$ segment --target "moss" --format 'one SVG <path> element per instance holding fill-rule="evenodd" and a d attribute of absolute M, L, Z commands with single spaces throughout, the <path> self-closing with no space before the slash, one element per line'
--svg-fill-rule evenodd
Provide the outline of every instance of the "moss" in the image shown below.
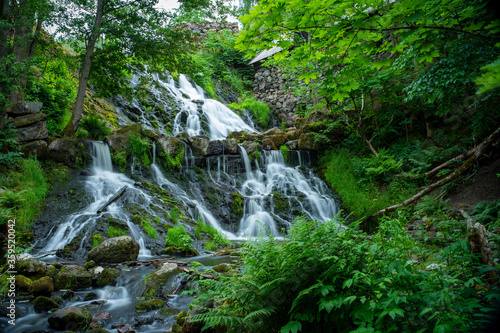
<path fill-rule="evenodd" d="M 119 237 L 122 236 L 126 236 L 127 234 L 127 232 L 121 228 L 119 227 L 110 225 L 107 234 L 109 238 Z"/>
<path fill-rule="evenodd" d="M 126 171 L 125 170 L 127 165 L 127 161 L 129 154 L 125 151 L 121 151 L 123 152 L 114 153 L 112 156 L 113 163 L 118 166 L 119 169 L 122 173 Z"/>
<path fill-rule="evenodd" d="M 182 331 L 182 327 L 176 323 L 174 325 L 173 323 L 172 329 L 172 333 L 181 333 Z"/>
<path fill-rule="evenodd" d="M 31 284 L 29 288 L 29 292 L 35 296 L 50 296 L 54 290 L 54 285 L 51 278 L 46 276 L 39 279 L 35 281 Z"/>
<path fill-rule="evenodd" d="M 235 192 L 231 194 L 232 200 L 231 209 L 233 214 L 238 221 L 240 220 L 243 215 L 244 206 L 243 205 L 244 198 L 239 192 Z"/>
<path fill-rule="evenodd" d="M 208 201 L 214 205 L 217 205 L 218 201 L 217 197 L 213 196 L 215 195 L 208 194 L 206 195 L 205 196 L 205 197 Z"/>
<path fill-rule="evenodd" d="M 29 289 L 29 288 L 33 282 L 32 280 L 28 278 L 23 275 L 16 275 L 15 278 L 15 284 L 18 292 L 21 293 L 28 293 Z"/>
<path fill-rule="evenodd" d="M 143 182 L 142 184 L 146 187 L 150 189 L 152 192 L 153 193 L 157 195 L 164 201 L 170 202 L 171 203 L 176 204 L 178 203 L 174 200 L 173 199 L 170 193 L 166 190 L 164 190 L 153 184 L 148 182 Z"/>
<path fill-rule="evenodd" d="M 92 260 L 90 261 L 89 261 L 84 264 L 84 268 L 87 269 L 87 270 L 96 266 L 96 263 Z"/>
<path fill-rule="evenodd" d="M 188 316 L 187 312 L 186 311 L 182 311 L 177 315 L 176 322 L 179 326 L 183 326 Z"/>
<path fill-rule="evenodd" d="M 110 268 L 105 268 L 101 273 L 98 278 L 96 283 L 98 287 L 103 287 L 109 285 L 116 285 L 117 281 L 117 279 L 120 275 L 120 271 L 116 269 Z"/>
<path fill-rule="evenodd" d="M 92 248 L 94 248 L 101 244 L 103 240 L 102 239 L 102 235 L 100 234 L 93 234 L 91 238 L 92 244 Z"/>
<path fill-rule="evenodd" d="M 150 300 L 137 303 L 135 306 L 135 311 L 138 312 L 145 312 L 162 308 L 163 307 L 165 303 L 163 300 L 157 299 L 150 299 Z"/>
<path fill-rule="evenodd" d="M 66 290 L 62 295 L 62 299 L 72 299 L 74 296 L 74 291 L 70 290 Z"/>
<path fill-rule="evenodd" d="M 95 292 L 90 292 L 86 294 L 84 298 L 84 301 L 88 301 L 98 299 L 98 294 Z"/>
<path fill-rule="evenodd" d="M 272 195 L 273 199 L 274 207 L 276 213 L 279 213 L 285 211 L 289 206 L 288 201 L 285 195 L 280 192 L 276 191 L 274 191 Z"/>
<path fill-rule="evenodd" d="M 56 302 L 49 298 L 45 296 L 38 296 L 38 297 L 34 299 L 33 304 L 35 312 L 40 312 L 49 311 L 55 308 L 57 308 L 60 306 Z"/>
<path fill-rule="evenodd" d="M 53 295 L 49 298 L 58 304 L 59 306 L 63 304 L 64 301 L 62 297 L 55 295 Z"/>

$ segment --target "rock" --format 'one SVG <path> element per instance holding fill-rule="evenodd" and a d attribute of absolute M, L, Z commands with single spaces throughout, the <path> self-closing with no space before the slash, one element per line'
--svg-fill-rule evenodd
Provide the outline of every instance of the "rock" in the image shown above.
<path fill-rule="evenodd" d="M 50 296 L 54 290 L 54 285 L 51 278 L 46 276 L 35 281 L 31 284 L 29 288 L 29 292 L 35 296 Z"/>
<path fill-rule="evenodd" d="M 46 115 L 42 113 L 32 113 L 25 115 L 16 117 L 12 119 L 12 123 L 14 127 L 18 128 L 25 127 L 32 124 L 40 121 L 44 121 L 46 119 Z"/>
<path fill-rule="evenodd" d="M 290 130 L 286 132 L 287 136 L 288 141 L 297 140 L 303 132 L 302 130 L 294 129 L 290 129 Z"/>
<path fill-rule="evenodd" d="M 32 156 L 41 157 L 46 154 L 47 146 L 47 142 L 43 140 L 38 140 L 36 141 L 29 142 L 27 143 L 22 145 L 21 150 L 23 154 L 27 157 Z"/>
<path fill-rule="evenodd" d="M 224 153 L 228 155 L 234 155 L 239 154 L 239 147 L 237 143 L 237 140 L 233 138 L 234 139 L 229 139 L 221 140 L 224 146 Z"/>
<path fill-rule="evenodd" d="M 118 152 L 127 151 L 129 147 L 130 143 L 130 137 L 128 133 L 124 134 L 120 134 L 116 133 L 117 134 L 113 134 L 106 136 L 104 140 L 109 146 L 113 152 Z"/>
<path fill-rule="evenodd" d="M 88 310 L 77 307 L 72 306 L 60 309 L 49 316 L 48 320 L 50 327 L 55 329 L 64 331 L 73 330 L 85 330 L 89 326 L 92 321 L 92 314 Z"/>
<path fill-rule="evenodd" d="M 47 157 L 52 160 L 56 162 L 62 163 L 66 165 L 71 168 L 81 168 L 85 166 L 87 161 L 92 160 L 89 153 L 91 144 L 90 141 L 85 141 L 70 139 L 57 139 L 51 143 L 48 147 L 47 152 Z M 86 149 L 86 145 L 88 145 L 89 149 Z"/>
<path fill-rule="evenodd" d="M 215 141 L 210 141 L 208 146 L 207 153 L 208 156 L 219 155 L 223 155 L 224 153 L 224 144 L 223 142 L 218 140 L 213 140 Z"/>
<path fill-rule="evenodd" d="M 182 331 L 182 327 L 178 324 L 176 323 L 172 325 L 172 327 L 171 332 L 174 333 L 181 333 Z"/>
<path fill-rule="evenodd" d="M 262 144 L 264 148 L 264 149 L 269 150 L 276 150 L 278 149 L 274 142 L 273 142 L 271 138 L 267 137 L 266 137 L 262 140 Z"/>
<path fill-rule="evenodd" d="M 58 304 L 59 306 L 63 304 L 64 301 L 62 297 L 55 295 L 53 295 L 49 298 Z"/>
<path fill-rule="evenodd" d="M 74 296 L 74 292 L 71 290 L 66 290 L 62 295 L 62 299 L 66 299 L 68 300 L 73 298 Z"/>
<path fill-rule="evenodd" d="M 210 141 L 208 137 L 206 136 L 199 135 L 199 136 L 190 137 L 187 139 L 192 149 L 194 157 L 195 156 L 206 156 L 208 152 L 208 148 L 209 144 Z"/>
<path fill-rule="evenodd" d="M 248 155 L 252 154 L 256 151 L 258 151 L 262 150 L 262 146 L 259 144 L 255 142 L 244 142 L 242 145 L 242 146 L 246 151 Z"/>
<path fill-rule="evenodd" d="M 157 299 L 150 299 L 150 300 L 137 303 L 135 306 L 135 311 L 140 313 L 141 312 L 146 312 L 159 309 L 163 307 L 165 303 L 163 300 Z"/>
<path fill-rule="evenodd" d="M 34 113 L 39 113 L 43 106 L 43 103 L 39 102 L 26 102 L 24 103 L 20 103 L 8 105 L 5 108 L 7 113 L 12 116 L 19 116 Z"/>
<path fill-rule="evenodd" d="M 59 289 L 67 289 L 76 290 L 88 288 L 92 286 L 92 274 L 82 267 L 77 265 L 69 265 L 63 267 L 55 277 L 54 282 L 55 288 Z"/>
<path fill-rule="evenodd" d="M 112 286 L 116 285 L 117 281 L 117 279 L 120 275 L 120 271 L 116 269 L 111 268 L 107 268 L 102 271 L 97 280 L 97 286 L 99 287 L 103 287 L 107 285 L 112 285 Z"/>
<path fill-rule="evenodd" d="M 15 275 L 15 282 L 16 288 L 19 293 L 27 293 L 29 292 L 29 288 L 33 282 L 32 280 L 28 278 L 23 275 Z"/>
<path fill-rule="evenodd" d="M 46 269 L 47 265 L 46 263 L 32 258 L 24 260 L 17 259 L 15 266 L 15 270 L 19 275 L 23 275 L 32 279 L 38 279 L 46 275 Z"/>
<path fill-rule="evenodd" d="M 96 263 L 92 260 L 90 261 L 89 261 L 84 264 L 84 268 L 88 270 L 88 269 L 93 268 L 95 267 Z"/>
<path fill-rule="evenodd" d="M 96 247 L 89 251 L 87 256 L 87 260 L 93 260 L 97 263 L 118 263 L 126 261 L 132 261 L 137 259 L 139 252 L 139 244 L 133 240 L 131 236 L 122 236 L 108 239 Z"/>
<path fill-rule="evenodd" d="M 226 263 L 222 263 L 218 265 L 217 265 L 211 268 L 215 271 L 219 273 L 224 273 L 230 271 L 232 268 L 232 266 Z"/>
<path fill-rule="evenodd" d="M 298 144 L 298 140 L 292 140 L 294 141 L 289 141 L 285 143 L 285 146 L 290 150 L 298 150 L 299 145 Z"/>
<path fill-rule="evenodd" d="M 298 149 L 303 150 L 318 150 L 320 149 L 320 145 L 319 143 L 315 141 L 315 137 L 313 133 L 304 133 L 299 137 L 298 144 Z"/>
<path fill-rule="evenodd" d="M 46 124 L 43 120 L 38 122 L 34 123 L 29 126 L 16 129 L 17 136 L 14 138 L 19 142 L 28 142 L 37 140 L 41 140 L 48 139 L 48 132 Z"/>
<path fill-rule="evenodd" d="M 257 133 L 249 133 L 245 135 L 244 138 L 245 141 L 252 141 L 261 142 L 264 137 L 264 135 Z"/>
<path fill-rule="evenodd" d="M 268 136 L 280 133 L 284 133 L 277 127 L 273 127 L 275 128 L 272 128 L 268 130 L 261 134 L 264 136 Z"/>
<path fill-rule="evenodd" d="M 157 141 L 160 146 L 165 153 L 170 156 L 174 156 L 177 152 L 178 147 L 183 144 L 181 140 L 182 139 L 180 139 L 176 137 L 165 137 L 163 136 Z"/>
<path fill-rule="evenodd" d="M 118 324 L 117 331 L 119 333 L 136 333 L 129 324 L 120 324 L 119 326 Z"/>
<path fill-rule="evenodd" d="M 179 269 L 177 264 L 173 263 L 164 263 L 160 268 L 146 276 L 145 280 L 146 286 L 146 290 L 145 294 L 149 295 L 156 292 L 157 288 L 164 285 L 174 276 L 179 273 L 180 273 L 180 269 Z"/>
<path fill-rule="evenodd" d="M 60 306 L 56 302 L 49 298 L 45 296 L 38 296 L 33 300 L 33 304 L 35 312 L 40 312 L 49 311 L 55 308 L 57 308 Z"/>
<path fill-rule="evenodd" d="M 90 292 L 85 295 L 84 300 L 85 301 L 95 300 L 99 298 L 97 293 L 95 292 Z"/>

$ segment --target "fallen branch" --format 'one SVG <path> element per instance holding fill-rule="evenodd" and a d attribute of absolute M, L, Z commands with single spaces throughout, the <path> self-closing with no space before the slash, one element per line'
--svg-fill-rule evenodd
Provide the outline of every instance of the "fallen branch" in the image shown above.
<path fill-rule="evenodd" d="M 170 263 L 174 263 L 180 266 L 184 266 L 188 264 L 190 262 L 188 261 L 182 261 L 174 260 L 174 256 L 170 258 L 161 258 L 148 260 L 140 261 L 128 261 L 121 263 L 130 266 L 144 265 L 148 265 L 152 264 L 156 266 L 159 266 L 159 264 L 167 262 Z"/>
<path fill-rule="evenodd" d="M 101 213 L 106 208 L 112 203 L 122 196 L 125 191 L 127 188 L 127 186 L 123 186 L 120 190 L 113 195 L 108 201 L 97 210 L 97 214 Z"/>
<path fill-rule="evenodd" d="M 369 216 L 364 219 L 363 222 L 366 223 L 375 218 L 386 214 L 394 211 L 402 207 L 412 203 L 455 179 L 466 171 L 469 167 L 473 165 L 475 161 L 479 158 L 494 141 L 500 134 L 500 126 L 491 134 L 480 144 L 474 148 L 474 151 L 469 159 L 466 160 L 458 169 L 454 171 L 444 178 L 426 187 L 416 194 L 402 203 L 385 208 L 376 213 Z"/>
<path fill-rule="evenodd" d="M 449 160 L 444 163 L 425 173 L 426 177 L 431 177 L 433 176 L 441 170 L 449 166 L 458 161 L 468 158 L 473 155 L 476 150 L 478 149 L 479 145 L 475 147 L 464 153 Z"/>
<path fill-rule="evenodd" d="M 229 255 L 242 249 L 240 248 L 234 249 L 230 249 L 224 248 L 226 249 L 222 249 L 212 254 L 211 257 L 220 256 Z"/>
<path fill-rule="evenodd" d="M 183 267 L 179 267 L 180 270 L 185 273 L 192 274 L 205 278 L 210 279 L 217 279 L 218 277 L 217 275 L 213 275 L 197 272 L 198 271 L 188 269 Z"/>

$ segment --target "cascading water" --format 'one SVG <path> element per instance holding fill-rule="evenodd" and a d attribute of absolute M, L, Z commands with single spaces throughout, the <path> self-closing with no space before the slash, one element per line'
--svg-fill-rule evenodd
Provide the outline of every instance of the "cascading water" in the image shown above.
<path fill-rule="evenodd" d="M 148 194 L 134 186 L 132 180 L 123 174 L 113 172 L 110 152 L 108 147 L 105 143 L 99 142 L 93 142 L 93 174 L 89 176 L 85 184 L 85 189 L 92 197 L 93 202 L 82 211 L 73 214 L 69 216 L 54 230 L 53 230 L 46 239 L 46 243 L 41 252 L 50 252 L 63 248 L 73 240 L 77 236 L 92 232 L 98 221 L 102 217 L 103 213 L 97 215 L 97 210 L 104 204 L 120 189 L 125 186 L 127 187 L 124 197 L 119 200 L 128 200 L 135 202 L 143 203 L 146 208 L 151 204 L 152 199 Z M 147 257 L 152 253 L 145 247 L 143 235 L 138 226 L 131 222 L 130 215 L 122 208 L 123 204 L 113 203 L 107 207 L 106 213 L 111 217 L 125 221 L 130 231 L 131 236 L 139 243 L 140 247 L 139 257 Z"/>

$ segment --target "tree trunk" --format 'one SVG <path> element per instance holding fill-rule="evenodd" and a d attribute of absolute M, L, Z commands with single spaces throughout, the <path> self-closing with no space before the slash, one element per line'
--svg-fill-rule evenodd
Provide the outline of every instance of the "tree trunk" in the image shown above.
<path fill-rule="evenodd" d="M 368 226 L 373 226 L 373 220 L 380 216 L 384 215 L 416 201 L 426 195 L 446 184 L 455 179 L 466 171 L 478 159 L 500 134 L 500 127 L 499 127 L 479 145 L 473 149 L 474 152 L 469 159 L 464 162 L 459 168 L 444 178 L 424 188 L 420 192 L 403 202 L 397 205 L 391 206 L 381 210 L 380 211 L 365 218 L 362 224 Z"/>
<path fill-rule="evenodd" d="M 0 61 L 5 64 L 8 53 L 8 29 L 0 29 Z M 0 21 L 7 21 L 10 15 L 10 4 L 9 0 L 0 0 Z M 0 130 L 4 128 L 4 121 L 6 117 L 5 108 L 5 103 L 0 100 Z M 8 89 L 8 85 L 5 84 L 5 82 L 0 82 L 0 95 L 7 96 L 9 92 Z"/>
<path fill-rule="evenodd" d="M 30 45 L 28 57 L 33 57 L 35 52 L 36 48 L 39 38 L 39 34 L 41 30 L 42 24 L 42 20 L 38 18 L 36 28 Z"/>
<path fill-rule="evenodd" d="M 80 76 L 77 97 L 73 107 L 73 112 L 70 120 L 64 130 L 64 137 L 72 137 L 76 133 L 78 126 L 83 114 L 83 108 L 86 90 L 92 62 L 94 55 L 94 47 L 100 35 L 100 30 L 102 22 L 104 9 L 105 0 L 98 0 L 95 22 L 86 48 L 86 52 Z"/>

